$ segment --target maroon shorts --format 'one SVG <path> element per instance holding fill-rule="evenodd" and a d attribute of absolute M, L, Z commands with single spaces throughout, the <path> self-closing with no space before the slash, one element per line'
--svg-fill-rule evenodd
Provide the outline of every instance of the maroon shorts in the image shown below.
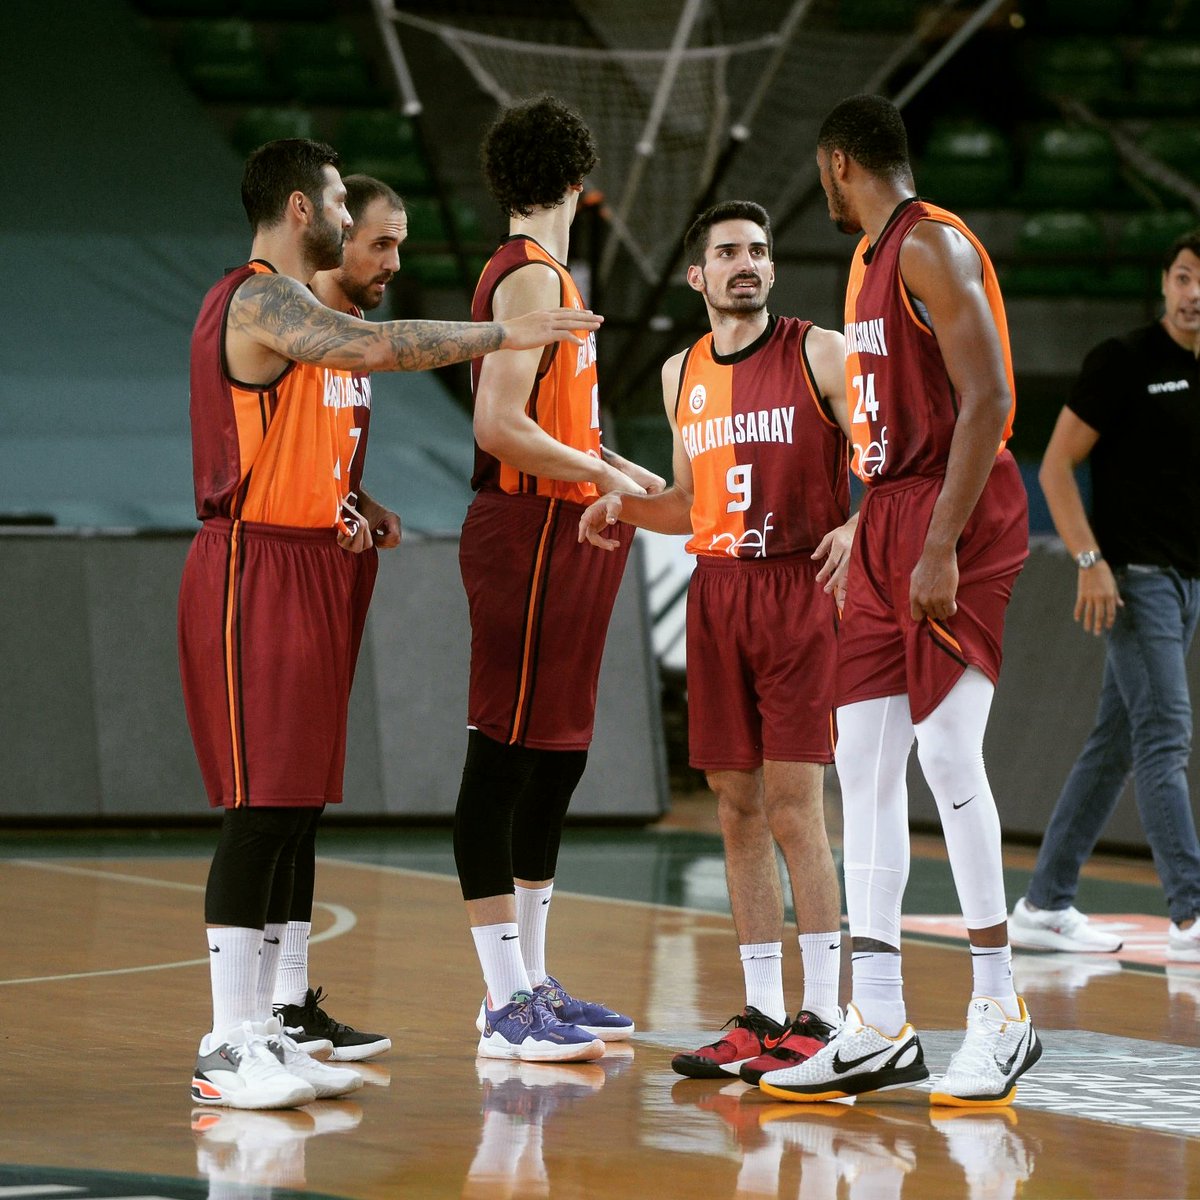
<path fill-rule="evenodd" d="M 998 457 L 981 496 L 958 542 L 957 557 L 959 576 L 955 615 L 943 621 L 911 619 L 909 598 L 910 576 L 921 554 L 933 509 L 944 482 L 943 477 L 922 477 L 867 491 L 853 547 L 839 641 L 837 689 L 837 707 L 879 697 L 907 694 L 914 724 L 928 718 L 968 666 L 976 667 L 995 683 L 1000 671 L 1005 613 L 1015 580 L 1028 554 L 1027 500 L 1018 468 L 1007 450 Z"/>
<path fill-rule="evenodd" d="M 837 645 L 837 611 L 833 598 L 814 579 L 820 566 L 805 555 L 778 559 L 747 560 L 701 555 L 687 593 L 687 667 L 690 765 L 703 770 L 755 770 L 765 760 L 828 763 L 833 760 L 832 711 Z"/>
<path fill-rule="evenodd" d="M 543 497 L 480 491 L 469 508 L 460 539 L 460 568 L 468 600 L 472 632 L 468 724 L 496 741 L 541 749 L 586 750 L 592 738 L 600 663 L 610 618 L 635 530 L 624 523 L 613 527 L 622 545 L 611 553 L 577 540 L 581 505 Z"/>
<path fill-rule="evenodd" d="M 337 546 L 334 532 L 215 519 L 206 521 L 190 547 L 182 577 L 178 615 L 180 670 L 189 725 L 211 806 L 313 806 L 341 802 L 349 694 L 378 562 L 375 550 L 353 555 Z"/>

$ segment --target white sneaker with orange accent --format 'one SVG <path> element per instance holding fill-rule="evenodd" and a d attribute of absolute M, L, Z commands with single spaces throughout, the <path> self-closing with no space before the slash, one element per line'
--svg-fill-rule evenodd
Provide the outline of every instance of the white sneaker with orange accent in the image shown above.
<path fill-rule="evenodd" d="M 975 997 L 970 1002 L 967 1013 L 967 1031 L 963 1044 L 952 1058 L 943 1078 L 934 1085 L 930 1104 L 956 1106 L 994 1106 L 1010 1104 L 1015 1096 L 1017 1079 L 1036 1063 L 1042 1054 L 1042 1047 L 1023 1000 L 1018 998 L 1019 1017 L 1014 1019 L 1007 1016 L 997 1001 L 984 997 Z"/>

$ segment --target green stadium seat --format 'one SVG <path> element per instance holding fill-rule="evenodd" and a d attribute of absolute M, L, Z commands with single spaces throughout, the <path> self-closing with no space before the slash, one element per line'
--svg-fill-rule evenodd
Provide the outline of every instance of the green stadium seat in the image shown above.
<path fill-rule="evenodd" d="M 457 261 L 454 255 L 447 253 L 430 253 L 414 252 L 406 255 L 402 250 L 402 269 L 423 284 L 430 287 L 451 287 L 460 284 Z"/>
<path fill-rule="evenodd" d="M 1083 212 L 1048 212 L 1029 215 L 1021 225 L 1015 248 L 1019 261 L 1001 272 L 1001 283 L 1007 295 L 1057 295 L 1102 294 L 1104 290 L 1103 260 L 1107 250 L 1104 231 L 1095 217 Z"/>
<path fill-rule="evenodd" d="M 1144 151 L 1194 182 L 1200 183 L 1200 127 L 1194 124 L 1178 125 L 1167 123 L 1155 123 L 1139 141 L 1139 146 Z"/>
<path fill-rule="evenodd" d="M 1067 34 L 1096 34 L 1105 33 L 1120 34 L 1128 31 L 1133 23 L 1138 6 L 1134 0 L 1027 0 L 1022 9 L 1031 29 L 1052 31 Z"/>
<path fill-rule="evenodd" d="M 240 0 L 242 15 L 252 20 L 306 21 L 325 20 L 335 16 L 335 0 Z"/>
<path fill-rule="evenodd" d="M 288 138 L 314 138 L 314 121 L 311 113 L 303 109 L 285 108 L 255 107 L 248 110 L 239 117 L 234 127 L 232 138 L 235 148 L 244 155 L 267 142 Z"/>
<path fill-rule="evenodd" d="M 379 99 L 378 90 L 352 33 L 330 24 L 304 23 L 280 28 L 274 64 L 277 73 L 292 99 L 311 104 L 356 105 L 371 103 Z"/>
<path fill-rule="evenodd" d="M 1131 102 L 1138 111 L 1183 117 L 1200 114 L 1200 42 L 1182 41 L 1155 41 L 1147 44 L 1134 62 Z"/>
<path fill-rule="evenodd" d="M 1117 162 L 1115 152 L 1109 138 L 1098 130 L 1058 125 L 1043 128 L 1036 133 L 1026 153 L 1022 181 L 1017 194 L 1020 202 L 1029 208 L 1076 208 L 1105 203 L 1117 185 Z"/>
<path fill-rule="evenodd" d="M 922 0 L 840 0 L 838 7 L 838 23 L 844 29 L 854 31 L 863 30 L 902 31 L 914 29 L 918 14 L 922 8 Z"/>
<path fill-rule="evenodd" d="M 373 110 L 348 112 L 340 123 L 336 143 L 346 173 L 358 172 L 373 176 L 388 183 L 404 196 L 426 193 L 431 183 L 426 164 L 417 144 L 412 127 L 407 118 L 392 110 Z"/>
<path fill-rule="evenodd" d="M 1045 43 L 1032 57 L 1031 83 L 1046 97 L 1072 97 L 1092 106 L 1109 106 L 1121 101 L 1125 90 L 1125 65 L 1120 51 L 1109 41 L 1094 39 L 1057 39 Z"/>
<path fill-rule="evenodd" d="M 1200 217 L 1187 210 L 1139 212 L 1126 220 L 1117 237 L 1115 248 L 1117 260 L 1109 271 L 1109 284 L 1113 294 L 1150 298 L 1157 296 L 1160 285 L 1162 256 L 1175 238 L 1200 226 Z"/>
<path fill-rule="evenodd" d="M 450 240 L 436 200 L 430 197 L 413 197 L 404 201 L 408 215 L 408 241 L 415 246 L 422 245 L 444 245 Z M 480 228 L 477 214 L 473 208 L 461 201 L 455 200 L 451 204 L 458 235 L 465 242 L 479 240 Z"/>
<path fill-rule="evenodd" d="M 212 19 L 232 16 L 239 12 L 239 0 L 137 0 L 137 8 L 149 16 L 168 19 L 208 18 Z"/>
<path fill-rule="evenodd" d="M 242 20 L 231 19 L 216 21 L 190 21 L 181 29 L 177 46 L 177 59 L 184 76 L 197 93 L 209 100 L 254 102 L 272 100 L 276 95 L 265 52 L 254 26 Z"/>
<path fill-rule="evenodd" d="M 920 193 L 934 202 L 952 208 L 958 206 L 995 206 L 1004 204 L 1012 180 L 1013 164 L 1008 143 L 996 128 L 970 121 L 945 121 L 933 127 L 916 172 Z"/>

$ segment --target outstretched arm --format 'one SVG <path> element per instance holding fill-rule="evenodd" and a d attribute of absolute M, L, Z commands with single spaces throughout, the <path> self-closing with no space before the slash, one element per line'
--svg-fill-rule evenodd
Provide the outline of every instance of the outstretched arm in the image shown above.
<path fill-rule="evenodd" d="M 595 501 L 581 516 L 578 539 L 610 551 L 620 544 L 618 540 L 605 536 L 607 529 L 618 521 L 623 520 L 637 527 L 666 534 L 686 534 L 691 532 L 691 511 L 694 489 L 693 474 L 675 419 L 674 407 L 683 355 L 678 353 L 666 362 L 662 372 L 664 404 L 673 439 L 673 483 L 666 490 L 650 495 L 625 494 L 616 489 Z"/>
<path fill-rule="evenodd" d="M 405 321 L 369 322 L 326 307 L 296 279 L 278 274 L 257 274 L 246 280 L 238 289 L 230 305 L 227 323 L 227 357 L 233 377 L 252 383 L 272 378 L 287 360 L 360 371 L 429 369 L 456 363 L 500 349 L 518 350 L 558 341 L 580 344 L 584 335 L 600 326 L 602 318 L 589 312 L 554 306 L 545 311 L 527 310 L 508 319 L 486 322 Z"/>

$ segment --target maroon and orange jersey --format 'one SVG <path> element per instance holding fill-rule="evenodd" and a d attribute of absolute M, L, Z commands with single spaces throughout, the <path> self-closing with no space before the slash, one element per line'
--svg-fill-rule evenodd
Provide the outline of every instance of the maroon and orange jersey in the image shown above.
<path fill-rule="evenodd" d="M 581 347 L 562 341 L 546 348 L 525 407 L 526 414 L 555 440 L 598 458 L 601 454 L 595 334 L 589 331 Z M 555 271 L 560 281 L 560 306 L 585 309 L 580 293 L 568 270 L 531 238 L 519 234 L 505 240 L 484 267 L 473 298 L 472 320 L 493 321 L 493 299 L 496 288 L 509 274 L 531 263 L 544 263 Z M 472 488 L 533 494 L 588 504 L 599 495 L 591 482 L 568 482 L 525 474 L 476 447 Z M 477 389 L 483 358 L 472 360 L 472 387 Z"/>
<path fill-rule="evenodd" d="M 849 501 L 846 440 L 824 409 L 803 350 L 810 322 L 791 317 L 771 317 L 761 337 L 731 356 L 716 353 L 711 332 L 688 349 L 681 368 L 675 411 L 677 427 L 693 473 L 692 537 L 686 549 L 700 555 L 763 558 L 813 551 L 827 532 L 847 520 Z"/>
<path fill-rule="evenodd" d="M 230 377 L 225 361 L 224 342 L 229 307 L 236 289 L 253 274 L 274 272 L 268 263 L 254 261 L 230 272 L 207 293 L 194 329 L 191 347 L 191 422 L 197 515 L 202 519 L 220 517 L 294 527 L 331 528 L 340 524 L 342 500 L 359 489 L 369 429 L 371 390 L 368 375 L 293 362 L 269 385 L 246 384 Z"/>
<path fill-rule="evenodd" d="M 922 220 L 938 221 L 958 229 L 975 248 L 981 260 L 985 292 L 1001 342 L 1010 391 L 1014 398 L 998 453 L 1010 438 L 1016 401 L 1006 317 L 995 270 L 983 246 L 957 215 L 915 198 L 901 205 L 872 247 L 864 236 L 853 258 L 845 305 L 846 390 L 853 444 L 852 469 L 868 485 L 901 478 L 944 474 L 960 403 L 926 313 L 908 292 L 900 273 L 899 254 L 906 235 Z"/>

